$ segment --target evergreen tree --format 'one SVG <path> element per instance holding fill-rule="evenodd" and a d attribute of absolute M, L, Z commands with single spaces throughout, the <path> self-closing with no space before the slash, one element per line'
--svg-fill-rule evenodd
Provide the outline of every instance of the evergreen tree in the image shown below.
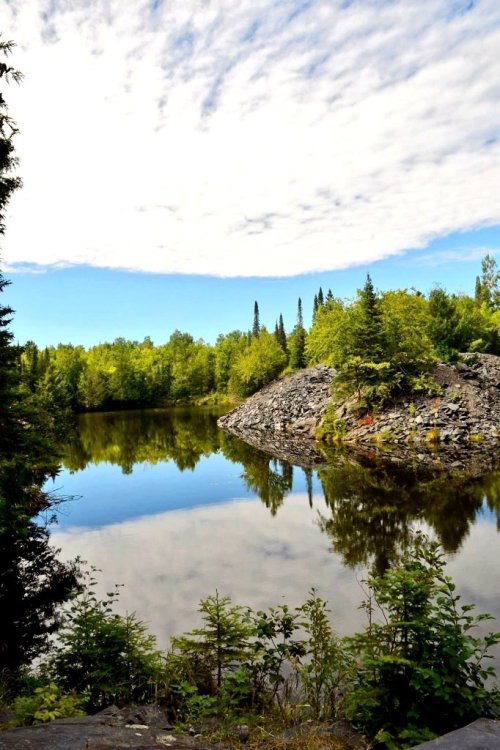
<path fill-rule="evenodd" d="M 326 302 L 329 303 L 333 302 L 334 298 L 333 294 L 330 288 L 329 288 L 327 292 L 326 298 Z"/>
<path fill-rule="evenodd" d="M 17 379 L 16 366 L 18 355 L 18 350 L 12 346 L 13 335 L 8 328 L 12 318 L 13 311 L 9 306 L 0 305 L 0 452 L 7 448 L 11 442 L 13 425 L 16 421 L 11 406 L 16 394 L 16 385 Z M 17 160 L 14 154 L 14 146 L 13 139 L 18 129 L 8 114 L 6 102 L 2 92 L 0 92 L 0 236 L 5 233 L 5 210 L 12 194 L 21 184 L 20 178 L 12 175 L 12 171 L 17 165 Z M 17 82 L 21 80 L 22 75 L 4 62 L 0 62 L 0 83 L 7 82 L 11 79 Z M 12 42 L 0 42 L 0 53 L 7 57 L 14 46 Z M 4 291 L 9 282 L 0 274 L 0 293 Z"/>
<path fill-rule="evenodd" d="M 302 328 L 303 328 L 303 321 L 302 302 L 300 296 L 298 299 L 297 325 Z"/>
<path fill-rule="evenodd" d="M 386 350 L 382 326 L 382 319 L 380 305 L 370 276 L 368 273 L 363 290 L 358 290 L 358 301 L 359 315 L 355 329 L 355 338 L 353 342 L 353 354 L 360 356 L 364 359 L 376 363 L 386 360 Z"/>
<path fill-rule="evenodd" d="M 13 335 L 8 328 L 13 312 L 10 307 L 0 304 L 0 613 L 0 695 L 6 697 L 15 692 L 23 667 L 48 647 L 48 635 L 57 628 L 56 606 L 64 601 L 76 586 L 75 567 L 57 561 L 54 550 L 48 545 L 48 534 L 30 519 L 52 504 L 42 487 L 49 473 L 55 471 L 55 457 L 50 447 L 39 435 L 43 433 L 44 415 L 36 413 L 20 392 L 18 380 L 18 348 L 13 345 Z M 14 153 L 13 137 L 17 129 L 8 115 L 5 99 L 0 92 L 0 236 L 5 232 L 5 210 L 12 193 L 22 182 L 11 173 L 17 163 Z M 18 82 L 22 75 L 0 61 L 0 84 L 11 79 Z M 8 55 L 13 46 L 13 42 L 0 42 L 0 54 Z M 0 273 L 0 294 L 8 283 Z"/>
<path fill-rule="evenodd" d="M 479 276 L 476 276 L 475 289 L 475 295 L 474 297 L 476 305 L 479 307 L 481 306 L 483 299 L 483 294 L 481 281 Z"/>
<path fill-rule="evenodd" d="M 314 295 L 313 304 L 313 311 L 312 313 L 313 321 L 315 317 L 318 309 L 318 298 L 316 294 Z"/>
<path fill-rule="evenodd" d="M 285 354 L 288 355 L 287 338 L 284 325 L 283 316 L 280 312 L 278 328 L 278 341 Z"/>
<path fill-rule="evenodd" d="M 303 323 L 302 304 L 300 296 L 298 300 L 297 317 L 297 323 L 290 335 L 289 340 L 290 361 L 289 364 L 292 369 L 300 369 L 306 366 L 305 346 L 306 342 L 306 335 Z"/>
<path fill-rule="evenodd" d="M 260 331 L 259 309 L 257 301 L 254 302 L 254 303 L 254 313 L 252 330 L 252 334 L 255 338 L 259 335 Z"/>
<path fill-rule="evenodd" d="M 317 296 L 318 306 L 322 306 L 324 303 L 324 297 L 322 288 L 320 286 L 319 291 Z"/>

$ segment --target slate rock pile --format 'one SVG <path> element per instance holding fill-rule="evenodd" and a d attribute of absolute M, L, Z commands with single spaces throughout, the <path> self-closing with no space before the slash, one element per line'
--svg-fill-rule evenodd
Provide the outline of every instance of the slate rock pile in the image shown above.
<path fill-rule="evenodd" d="M 312 437 L 323 415 L 327 404 L 331 399 L 331 384 L 336 371 L 321 364 L 317 366 L 291 373 L 267 385 L 242 404 L 218 421 L 219 426 L 231 433 L 243 437 L 248 431 L 253 432 L 257 431 L 269 433 L 287 434 L 294 437 L 303 436 Z"/>
<path fill-rule="evenodd" d="M 500 441 L 500 357 L 487 354 L 463 354 L 463 361 L 456 364 L 438 364 L 434 370 L 433 377 L 441 389 L 441 394 L 432 397 L 422 394 L 401 398 L 388 408 L 373 414 L 373 421 L 358 419 L 350 413 L 347 404 L 339 404 L 336 411 L 337 417 L 345 420 L 348 437 L 356 441 L 379 440 L 402 444 L 414 443 L 419 444 L 437 443 L 466 446 L 473 442 L 493 447 Z"/>
<path fill-rule="evenodd" d="M 352 409 L 352 402 L 338 400 L 335 404 L 335 415 L 345 432 L 343 441 L 357 445 L 375 445 L 383 443 L 415 447 L 425 453 L 431 444 L 454 449 L 454 453 L 489 453 L 493 462 L 500 442 L 500 357 L 487 354 L 462 354 L 462 361 L 456 364 L 436 364 L 433 376 L 440 389 L 439 395 L 415 394 L 401 397 L 389 406 L 361 419 Z M 316 465 L 323 460 L 321 448 L 311 441 L 322 421 L 327 404 L 332 400 L 331 387 L 336 371 L 322 364 L 314 367 L 292 373 L 269 384 L 231 412 L 219 420 L 219 426 L 253 445 L 280 457 L 285 458 L 299 464 Z"/>

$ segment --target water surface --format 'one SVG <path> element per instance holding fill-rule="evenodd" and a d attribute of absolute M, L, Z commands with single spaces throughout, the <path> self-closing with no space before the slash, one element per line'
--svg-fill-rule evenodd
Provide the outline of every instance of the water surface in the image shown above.
<path fill-rule="evenodd" d="M 330 604 L 335 627 L 344 634 L 365 624 L 358 607 L 364 595 L 361 581 L 369 564 L 383 570 L 407 543 L 412 528 L 422 528 L 440 540 L 449 558 L 449 568 L 465 601 L 476 603 L 479 611 L 493 612 L 500 628 L 499 580 L 500 478 L 498 471 L 473 481 L 418 475 L 408 467 L 389 468 L 366 460 L 363 464 L 344 453 L 333 457 L 330 465 L 317 471 L 305 470 L 274 458 L 217 429 L 215 412 L 199 409 L 175 409 L 81 415 L 75 439 L 67 446 L 61 473 L 47 488 L 73 498 L 61 506 L 51 537 L 66 559 L 78 555 L 102 570 L 98 582 L 102 593 L 122 582 L 121 607 L 147 622 L 163 647 L 171 637 L 193 627 L 198 622 L 196 608 L 200 599 L 216 591 L 230 595 L 235 602 L 259 608 L 286 602 L 293 606 L 302 602 L 313 585 Z"/>

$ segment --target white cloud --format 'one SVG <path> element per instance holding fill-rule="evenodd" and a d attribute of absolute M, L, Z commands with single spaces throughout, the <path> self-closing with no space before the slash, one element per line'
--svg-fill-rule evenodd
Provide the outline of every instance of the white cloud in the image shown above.
<path fill-rule="evenodd" d="M 177 635 L 199 625 L 198 602 L 218 589 L 224 595 L 230 595 L 235 603 L 263 609 L 285 602 L 293 607 L 304 601 L 311 586 L 315 586 L 321 596 L 329 602 L 335 628 L 342 634 L 349 634 L 365 626 L 365 615 L 358 607 L 364 597 L 360 583 L 367 571 L 346 568 L 339 554 L 332 552 L 329 537 L 321 533 L 309 506 L 307 495 L 297 493 L 289 496 L 275 518 L 270 519 L 268 509 L 257 500 L 235 500 L 229 503 L 163 513 L 130 520 L 96 529 L 72 528 L 63 531 L 54 527 L 51 543 L 61 548 L 64 560 L 78 556 L 101 570 L 97 594 L 102 597 L 117 583 L 125 584 L 120 594 L 120 611 L 135 611 L 138 617 L 148 623 L 163 647 L 167 647 L 170 635 Z M 464 603 L 476 602 L 478 612 L 491 612 L 500 622 L 500 606 L 498 598 L 498 535 L 493 521 L 480 520 L 472 528 L 460 551 L 452 557 L 447 571 L 453 578 Z M 323 498 L 315 498 L 315 508 L 324 514 L 329 514 Z M 485 630 L 495 630 L 496 624 L 488 622 Z M 498 662 L 500 654 L 498 647 L 495 652 Z"/>
<path fill-rule="evenodd" d="M 0 21 L 5 36 L 18 42 L 13 62 L 26 74 L 24 83 L 6 92 L 10 108 L 22 131 L 17 141 L 25 187 L 13 197 L 2 253 L 5 263 L 54 264 L 80 263 L 147 271 L 238 275 L 289 275 L 367 262 L 414 247 L 446 233 L 499 223 L 500 145 L 498 50 L 500 43 L 500 7 L 497 1 L 403 0 L 385 3 L 366 0 L 350 4 L 337 1 L 189 0 L 125 3 L 115 0 L 0 0 Z"/>
<path fill-rule="evenodd" d="M 320 532 L 309 507 L 307 496 L 296 494 L 286 498 L 286 508 L 270 521 L 269 510 L 258 500 L 235 500 L 229 503 L 148 516 L 96 529 L 53 530 L 52 541 L 66 560 L 78 556 L 100 569 L 98 594 L 103 596 L 116 583 L 125 584 L 120 594 L 121 611 L 136 611 L 139 618 L 147 621 L 164 648 L 168 645 L 169 636 L 178 635 L 199 624 L 198 603 L 217 589 L 236 603 L 258 609 L 286 603 L 294 607 L 304 602 L 312 584 L 330 602 L 336 628 L 343 633 L 350 633 L 364 621 L 358 607 L 364 595 L 358 582 L 363 572 L 344 568 L 340 556 L 330 551 L 330 540 Z M 323 499 L 317 503 L 322 511 L 327 511 Z"/>

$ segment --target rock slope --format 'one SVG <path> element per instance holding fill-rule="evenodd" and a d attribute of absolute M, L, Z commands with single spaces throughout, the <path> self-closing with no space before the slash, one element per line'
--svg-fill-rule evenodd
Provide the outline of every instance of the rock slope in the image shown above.
<path fill-rule="evenodd" d="M 236 435 L 243 436 L 247 431 L 286 434 L 296 436 L 312 436 L 323 416 L 327 404 L 331 399 L 331 384 L 336 371 L 321 364 L 315 367 L 291 373 L 267 385 L 228 414 L 220 418 L 218 422 L 219 426 Z"/>
<path fill-rule="evenodd" d="M 439 395 L 431 397 L 423 394 L 400 398 L 389 407 L 360 419 L 350 411 L 348 402 L 337 402 L 335 406 L 336 416 L 345 432 L 344 441 L 361 444 L 385 442 L 393 444 L 425 446 L 432 442 L 459 448 L 478 444 L 496 453 L 500 439 L 500 357 L 486 354 L 464 354 L 462 362 L 455 364 L 437 364 L 434 377 L 441 390 Z M 332 400 L 331 385 L 336 371 L 323 365 L 289 374 L 270 384 L 218 421 L 220 427 L 256 445 L 260 434 L 263 450 L 272 450 L 273 441 L 279 445 L 288 440 L 295 441 L 295 452 L 301 453 L 297 438 L 313 438 L 324 417 L 326 406 Z"/>

